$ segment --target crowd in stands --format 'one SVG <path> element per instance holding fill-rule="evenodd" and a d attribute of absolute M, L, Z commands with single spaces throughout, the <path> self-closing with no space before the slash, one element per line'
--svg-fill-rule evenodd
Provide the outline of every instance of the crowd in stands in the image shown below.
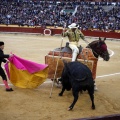
<path fill-rule="evenodd" d="M 74 22 L 79 24 L 79 28 L 82 30 L 94 30 L 111 31 L 120 30 L 120 2 L 113 3 L 111 2 L 88 2 L 77 0 L 71 1 L 63 0 L 65 1 L 59 0 L 61 1 L 53 0 L 27 0 L 0 0 L 0 24 L 11 25 L 25 26 L 25 25 L 34 27 L 35 26 L 41 26 L 43 27 L 48 26 L 52 26 L 56 27 L 60 26 L 64 27 Z"/>

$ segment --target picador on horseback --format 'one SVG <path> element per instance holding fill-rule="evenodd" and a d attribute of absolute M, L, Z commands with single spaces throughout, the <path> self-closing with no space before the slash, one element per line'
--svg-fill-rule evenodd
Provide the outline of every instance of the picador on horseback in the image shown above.
<path fill-rule="evenodd" d="M 62 35 L 64 37 L 68 36 L 69 42 L 69 47 L 71 48 L 72 52 L 72 61 L 76 61 L 76 58 L 79 53 L 79 51 L 78 47 L 79 47 L 78 43 L 80 38 L 85 41 L 85 39 L 84 35 L 78 28 L 79 26 L 75 23 L 71 23 L 73 24 L 69 25 L 67 31 L 63 30 Z"/>
<path fill-rule="evenodd" d="M 104 61 L 109 61 L 110 57 L 110 55 L 108 51 L 107 46 L 105 42 L 106 38 L 100 38 L 99 36 L 99 39 L 91 42 L 89 44 L 89 42 L 85 40 L 85 37 L 82 32 L 78 29 L 78 25 L 75 23 L 71 23 L 73 24 L 69 25 L 67 30 L 63 30 L 62 35 L 64 37 L 68 36 L 69 41 L 68 45 L 67 43 L 65 47 L 63 47 L 57 48 L 51 51 L 49 51 L 48 55 L 45 56 L 45 63 L 49 65 L 48 79 L 49 77 L 52 80 L 56 80 L 58 84 L 60 80 L 61 82 L 61 75 L 64 68 L 63 60 L 66 60 L 68 62 L 77 62 L 75 61 L 81 62 L 88 66 L 89 69 L 91 70 L 93 79 L 94 81 L 94 90 L 97 90 L 97 87 L 95 82 L 96 76 L 97 64 L 99 57 L 103 58 Z M 82 49 L 83 48 L 78 45 L 79 41 L 80 38 L 86 42 L 87 43 L 88 43 L 86 47 Z M 54 67 L 55 66 L 57 67 Z"/>

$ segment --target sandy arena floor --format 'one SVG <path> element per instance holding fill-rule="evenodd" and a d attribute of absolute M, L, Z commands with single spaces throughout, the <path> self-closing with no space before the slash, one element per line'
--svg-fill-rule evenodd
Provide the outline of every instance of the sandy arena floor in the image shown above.
<path fill-rule="evenodd" d="M 0 120 L 68 120 L 78 118 L 91 117 L 96 116 L 100 116 L 114 114 L 120 114 L 120 41 L 113 41 L 107 40 L 109 41 L 106 41 L 110 54 L 112 55 L 110 61 L 106 62 L 102 60 L 98 61 L 97 73 L 97 77 L 96 81 L 98 89 L 99 90 L 95 92 L 95 100 L 96 110 L 92 110 L 91 107 L 91 102 L 87 93 L 88 92 L 86 92 L 80 96 L 73 110 L 71 111 L 67 111 L 67 109 L 71 103 L 73 99 L 72 92 L 68 92 L 66 91 L 63 96 L 64 97 L 60 97 L 59 98 L 58 93 L 62 90 L 54 85 L 52 93 L 52 97 L 50 99 L 50 92 L 52 85 L 52 83 L 45 83 L 40 86 L 36 89 L 26 89 L 18 88 L 12 85 L 11 84 L 9 80 L 9 82 L 14 91 L 10 93 L 5 91 L 1 78 L 0 79 Z M 44 58 L 45 55 L 51 50 L 60 46 L 62 40 L 63 39 L 59 36 L 54 37 L 50 36 L 32 35 L 24 34 L 5 34 L 1 33 L 0 36 L 0 41 L 4 41 L 5 42 L 5 46 L 4 53 L 7 53 L 6 54 L 11 52 L 22 58 L 33 61 L 39 63 L 45 63 Z M 85 42 L 81 40 L 80 43 L 83 47 L 87 46 Z M 68 38 L 64 38 L 63 40 L 64 40 L 62 45 L 65 46 L 67 39 Z M 91 42 L 94 39 L 90 38 L 86 39 Z"/>

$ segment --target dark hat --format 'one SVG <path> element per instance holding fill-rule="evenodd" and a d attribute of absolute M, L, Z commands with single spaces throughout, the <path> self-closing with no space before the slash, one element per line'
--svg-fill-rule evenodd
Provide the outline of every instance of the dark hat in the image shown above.
<path fill-rule="evenodd" d="M 4 42 L 0 41 L 0 46 L 4 45 Z"/>

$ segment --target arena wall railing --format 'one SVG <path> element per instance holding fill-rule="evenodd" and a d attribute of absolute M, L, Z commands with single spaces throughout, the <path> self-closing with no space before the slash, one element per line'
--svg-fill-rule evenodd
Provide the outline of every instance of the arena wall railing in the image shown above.
<path fill-rule="evenodd" d="M 0 32 L 4 32 L 17 33 L 32 33 L 46 35 L 60 35 L 62 32 L 63 31 L 61 27 L 61 29 L 57 28 L 43 28 L 37 27 L 39 28 L 31 27 L 14 27 L 4 26 L 0 26 Z M 109 38 L 120 39 L 120 33 L 112 32 L 107 32 L 97 31 L 85 30 L 87 31 L 82 31 L 85 36 L 98 37 L 104 37 Z"/>
<path fill-rule="evenodd" d="M 120 114 L 111 114 L 113 115 L 108 115 L 95 117 L 86 118 L 74 119 L 72 120 L 120 120 Z"/>

